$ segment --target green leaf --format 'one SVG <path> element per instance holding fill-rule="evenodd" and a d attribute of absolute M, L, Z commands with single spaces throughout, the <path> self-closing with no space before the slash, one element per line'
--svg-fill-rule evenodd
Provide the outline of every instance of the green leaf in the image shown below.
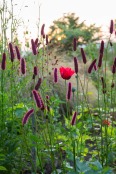
<path fill-rule="evenodd" d="M 1 166 L 0 167 L 0 171 L 7 171 L 7 169 L 5 167 Z"/>

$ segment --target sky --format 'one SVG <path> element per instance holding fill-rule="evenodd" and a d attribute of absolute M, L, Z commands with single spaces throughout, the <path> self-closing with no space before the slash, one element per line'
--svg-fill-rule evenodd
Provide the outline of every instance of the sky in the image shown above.
<path fill-rule="evenodd" d="M 73 13 L 80 17 L 80 21 L 85 21 L 86 24 L 91 24 L 95 23 L 97 27 L 98 26 L 101 26 L 104 32 L 109 31 L 110 20 L 112 19 L 116 19 L 116 0 L 17 0 L 12 0 L 14 4 L 18 4 L 14 6 L 14 12 L 17 17 L 23 19 L 26 28 L 27 25 L 27 29 L 31 31 L 32 36 L 34 37 L 36 36 L 38 31 L 37 28 L 37 24 L 39 21 L 39 17 L 40 19 L 40 29 L 43 23 L 44 25 L 45 23 L 45 32 L 49 32 L 49 26 L 52 25 L 52 22 L 63 16 L 64 13 L 72 12 Z M 24 25 L 21 30 L 21 28 L 20 27 L 20 31 L 21 33 L 23 29 L 24 31 Z M 40 8 L 40 13 L 39 10 L 39 6 Z"/>

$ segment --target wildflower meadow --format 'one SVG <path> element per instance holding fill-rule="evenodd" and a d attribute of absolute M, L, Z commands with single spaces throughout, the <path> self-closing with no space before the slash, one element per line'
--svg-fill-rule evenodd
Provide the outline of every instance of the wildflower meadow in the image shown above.
<path fill-rule="evenodd" d="M 0 174 L 116 174 L 116 55 L 115 40 L 116 36 L 114 20 L 109 21 L 109 37 L 105 40 L 99 40 L 97 50 L 96 57 L 88 56 L 86 47 L 81 46 L 78 45 L 78 38 L 76 36 L 71 40 L 72 48 L 70 54 L 64 55 L 71 58 L 66 62 L 63 62 L 64 57 L 62 57 L 62 61 L 58 62 L 57 53 L 54 56 L 52 50 L 56 47 L 47 33 L 45 33 L 45 24 L 40 26 L 39 35 L 35 38 L 30 38 L 26 46 L 28 51 L 24 51 L 24 50 L 16 35 L 18 21 L 14 19 L 13 11 L 12 10 L 9 17 L 6 16 L 7 8 L 4 3 L 4 5 L 0 7 L 1 25 L 0 34 Z M 11 33 L 11 37 L 7 38 L 7 27 L 8 21 L 10 21 Z M 94 85 L 96 90 L 92 92 L 89 86 L 91 86 Z M 89 51 L 89 55 L 92 55 L 93 51 Z M 94 103 L 91 103 L 92 99 L 94 99 Z M 71 62 L 70 66 L 66 63 Z M 58 55 L 62 54 L 60 51 Z"/>

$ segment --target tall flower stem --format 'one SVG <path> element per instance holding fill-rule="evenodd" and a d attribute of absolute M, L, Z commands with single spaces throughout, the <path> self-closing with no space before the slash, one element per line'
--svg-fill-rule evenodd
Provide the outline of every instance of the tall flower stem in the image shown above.
<path fill-rule="evenodd" d="M 103 165 L 104 158 L 103 153 L 103 139 L 102 126 L 101 112 L 100 99 L 100 69 L 98 69 L 98 111 L 99 109 L 98 113 L 99 111 L 99 116 L 101 125 L 100 128 L 101 142 L 101 146 L 100 150 L 101 152 L 101 156 L 100 154 L 101 157 L 102 167 Z"/>
<path fill-rule="evenodd" d="M 99 150 L 97 140 L 96 135 L 94 135 L 94 130 L 93 119 L 90 108 L 89 107 L 89 106 L 86 95 L 85 96 L 84 90 L 80 77 L 79 78 L 80 84 L 82 89 L 84 98 L 87 105 L 87 106 L 89 113 L 91 121 L 92 126 L 93 134 L 95 138 L 96 145 L 98 153 L 98 156 L 100 160 Z"/>
<path fill-rule="evenodd" d="M 68 118 L 68 106 L 67 97 L 66 100 L 66 118 Z M 65 91 L 67 91 L 67 84 L 65 79 Z"/>

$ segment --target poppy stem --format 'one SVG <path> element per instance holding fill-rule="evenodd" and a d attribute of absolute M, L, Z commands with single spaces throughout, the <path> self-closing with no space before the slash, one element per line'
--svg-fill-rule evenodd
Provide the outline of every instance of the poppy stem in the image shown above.
<path fill-rule="evenodd" d="M 68 106 L 67 97 L 66 100 L 66 118 L 68 118 Z M 67 90 L 66 87 L 67 89 L 67 84 L 65 79 L 65 91 L 67 91 Z"/>

